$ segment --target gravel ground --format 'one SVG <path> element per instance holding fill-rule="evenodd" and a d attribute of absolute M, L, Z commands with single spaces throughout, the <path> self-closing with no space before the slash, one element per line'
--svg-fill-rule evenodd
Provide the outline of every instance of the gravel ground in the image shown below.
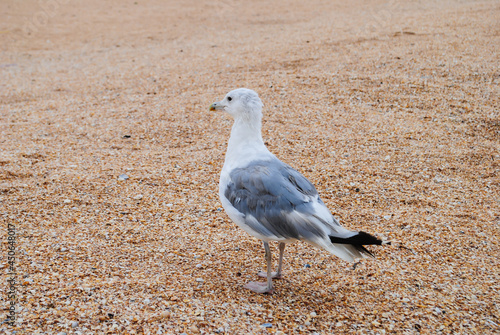
<path fill-rule="evenodd" d="M 498 1 L 351 1 L 249 1 L 133 1 L 5 0 L 0 3 L 0 148 L 0 219 L 3 227 L 0 260 L 3 284 L 9 277 L 7 224 L 15 226 L 16 270 L 18 296 L 15 327 L 8 325 L 8 285 L 1 285 L 0 334 L 41 334 L 488 334 L 499 333 L 500 142 L 499 100 L 500 8 Z M 394 242 L 392 246 L 372 248 L 378 258 L 353 265 L 299 242 L 285 251 L 284 279 L 275 281 L 275 295 L 259 296 L 241 287 L 265 267 L 262 244 L 235 226 L 221 209 L 217 185 L 231 124 L 229 116 L 208 111 L 208 105 L 238 86 L 256 89 L 264 103 L 263 135 L 271 151 L 310 178 L 335 216 L 349 229 L 369 231 Z"/>

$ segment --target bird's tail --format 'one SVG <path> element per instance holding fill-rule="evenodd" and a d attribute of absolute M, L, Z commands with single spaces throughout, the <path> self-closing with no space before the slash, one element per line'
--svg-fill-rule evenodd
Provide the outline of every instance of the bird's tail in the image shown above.
<path fill-rule="evenodd" d="M 347 253 L 346 257 L 341 257 L 339 254 L 338 256 L 348 261 L 352 261 L 356 258 L 363 257 L 374 257 L 374 255 L 363 246 L 366 245 L 379 245 L 390 244 L 390 241 L 383 241 L 368 233 L 360 231 L 349 237 L 342 237 L 330 235 L 330 242 L 335 245 L 335 249 L 344 249 Z"/>

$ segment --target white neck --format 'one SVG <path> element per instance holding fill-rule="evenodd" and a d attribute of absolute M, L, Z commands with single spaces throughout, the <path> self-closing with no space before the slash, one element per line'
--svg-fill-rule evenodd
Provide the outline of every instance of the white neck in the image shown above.
<path fill-rule="evenodd" d="M 261 156 L 262 159 L 269 154 L 270 154 L 263 141 L 261 133 L 261 123 L 260 119 L 252 121 L 240 118 L 236 118 L 232 128 L 225 159 L 225 164 L 228 164 L 232 166 L 238 166 L 243 165 L 247 162 Z"/>

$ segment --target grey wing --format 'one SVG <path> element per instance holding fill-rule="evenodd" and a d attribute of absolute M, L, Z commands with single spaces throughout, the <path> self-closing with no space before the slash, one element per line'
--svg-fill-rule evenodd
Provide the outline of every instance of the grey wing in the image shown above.
<path fill-rule="evenodd" d="M 325 231 L 316 224 L 317 220 L 308 220 L 316 217 L 313 203 L 318 202 L 323 205 L 314 186 L 301 174 L 289 166 L 276 159 L 272 161 L 257 161 L 244 168 L 235 169 L 230 174 L 230 181 L 227 186 L 224 195 L 237 210 L 244 215 L 245 223 L 258 233 L 270 237 L 274 236 L 278 238 L 295 239 L 317 237 L 325 237 Z M 297 216 L 301 218 L 299 223 L 295 218 Z"/>

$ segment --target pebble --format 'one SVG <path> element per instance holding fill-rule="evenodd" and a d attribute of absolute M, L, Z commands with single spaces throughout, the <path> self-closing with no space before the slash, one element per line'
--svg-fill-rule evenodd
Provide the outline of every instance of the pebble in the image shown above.
<path fill-rule="evenodd" d="M 125 174 L 120 174 L 118 178 L 119 181 L 123 181 L 129 179 L 129 176 Z"/>
<path fill-rule="evenodd" d="M 68 34 L 50 43 L 59 45 L 46 62 L 43 52 L 30 53 L 32 62 L 41 65 L 33 73 L 33 92 L 24 93 L 23 62 L 8 71 L 12 75 L 3 95 L 7 97 L 8 140 L 2 143 L 0 174 L 12 172 L 1 186 L 2 215 L 14 215 L 18 240 L 28 231 L 32 243 L 18 243 L 28 254 L 20 255 L 36 282 L 20 289 L 29 310 L 17 314 L 26 320 L 19 325 L 43 334 L 160 333 L 157 324 L 163 323 L 163 334 L 192 334 L 190 326 L 199 324 L 199 332 L 212 333 L 219 327 L 224 334 L 251 333 L 299 334 L 298 326 L 309 317 L 312 325 L 301 334 L 382 333 L 417 333 L 443 326 L 445 332 L 488 334 L 498 327 L 495 316 L 495 281 L 490 269 L 500 265 L 494 254 L 500 223 L 495 205 L 499 190 L 494 188 L 500 154 L 492 145 L 500 135 L 497 121 L 494 92 L 500 78 L 490 59 L 472 53 L 460 60 L 461 51 L 494 50 L 488 36 L 495 16 L 488 3 L 481 3 L 483 12 L 459 15 L 469 4 L 440 4 L 442 14 L 425 10 L 417 2 L 399 2 L 396 11 L 408 13 L 428 31 L 439 30 L 439 40 L 456 48 L 428 49 L 429 36 L 391 30 L 405 24 L 403 15 L 391 18 L 391 24 L 365 31 L 362 22 L 381 9 L 370 3 L 359 13 L 357 4 L 348 9 L 357 15 L 342 17 L 346 31 L 336 30 L 334 54 L 326 41 L 333 38 L 320 29 L 324 22 L 310 22 L 309 29 L 290 35 L 289 45 L 312 41 L 290 51 L 281 38 L 298 27 L 295 23 L 258 25 L 262 35 L 277 33 L 257 50 L 236 50 L 223 58 L 227 43 L 217 40 L 215 20 L 206 21 L 206 43 L 186 48 L 183 39 L 158 43 L 157 32 L 149 40 L 143 30 L 127 39 L 127 45 L 110 52 L 128 61 L 109 68 L 109 78 L 103 81 L 100 49 L 93 45 L 83 51 L 96 61 L 84 66 L 88 76 L 78 77 L 78 71 L 59 71 L 56 79 L 42 75 L 53 67 L 65 69 L 83 52 L 77 49 L 59 53 L 69 43 L 78 46 L 93 30 Z M 257 72 L 249 84 L 257 88 L 265 103 L 263 132 L 272 152 L 301 172 L 317 186 L 325 202 L 346 228 L 361 229 L 359 220 L 370 221 L 369 233 L 402 242 L 394 247 L 369 246 L 379 259 L 365 261 L 354 273 L 333 256 L 302 243 L 288 248 L 285 257 L 288 271 L 299 273 L 298 279 L 277 284 L 274 296 L 260 296 L 241 288 L 247 280 L 257 280 L 254 269 L 264 267 L 261 246 L 227 218 L 217 197 L 217 185 L 232 118 L 205 112 L 209 103 L 220 99 L 247 70 L 265 66 L 269 71 Z M 190 24 L 205 13 L 204 8 L 182 8 L 168 29 L 171 36 L 193 36 L 199 27 Z M 256 37 L 243 31 L 254 20 L 279 21 L 279 4 L 268 4 L 265 18 L 239 13 L 242 21 L 236 31 L 242 45 L 252 45 Z M 315 13 L 311 6 L 290 9 L 289 16 L 307 19 Z M 140 5 L 112 14 L 108 21 L 149 9 Z M 43 31 L 59 28 L 51 22 L 30 37 L 34 44 L 43 43 Z M 238 68 L 221 74 L 212 69 L 225 66 L 230 55 Z M 383 36 L 375 43 L 350 44 L 352 38 L 372 37 Z M 156 314 L 171 307 L 173 316 L 163 322 L 153 320 Z M 227 14 L 232 8 L 225 2 L 215 7 L 215 17 Z M 424 253 L 444 256 L 447 264 L 438 264 L 430 257 L 417 257 Z M 178 67 L 154 73 L 154 65 L 164 57 L 163 70 L 175 63 Z M 38 311 L 39 293 L 53 293 Z M 196 320 L 192 312 L 197 308 L 206 311 L 205 320 Z M 83 284 L 96 287 L 90 297 L 78 288 Z M 397 47 L 385 55 L 382 48 L 397 40 Z M 221 80 L 212 89 L 195 83 Z M 23 152 L 31 155 L 36 148 L 40 158 L 21 159 Z M 311 274 L 300 271 L 300 262 L 309 259 L 317 265 L 302 263 Z M 207 284 L 197 282 L 195 275 L 208 275 Z M 422 121 L 423 116 L 440 121 L 432 126 Z M 134 180 L 120 179 L 116 174 L 134 174 Z M 201 208 L 207 208 L 202 221 L 195 217 Z M 325 20 L 333 4 L 324 2 Z M 107 315 L 105 322 L 95 322 L 95 315 Z M 187 257 L 167 257 L 173 250 Z M 144 191 L 140 207 L 134 197 Z M 121 141 L 120 137 L 134 133 L 133 139 Z M 26 182 L 28 189 L 17 189 L 16 184 Z M 378 109 L 390 110 L 389 115 L 378 115 Z M 144 48 L 130 48 L 138 39 Z M 60 252 L 65 244 L 76 251 Z M 223 301 L 231 302 L 226 310 L 219 307 Z M 113 320 L 108 319 L 107 311 L 117 313 Z M 72 329 L 71 322 L 81 320 L 82 324 Z M 440 272 L 449 268 L 455 271 L 445 276 Z M 162 23 L 153 17 L 152 28 Z M 144 94 L 158 89 L 156 97 Z M 104 304 L 98 301 L 102 296 L 110 300 Z M 139 302 L 150 296 L 151 304 Z M 422 215 L 426 224 L 416 224 Z M 427 221 L 425 207 L 431 208 Z M 207 49 L 212 42 L 220 47 Z M 185 53 L 175 55 L 181 46 Z M 269 321 L 271 328 L 260 327 Z"/>
<path fill-rule="evenodd" d="M 145 298 L 143 302 L 146 304 L 149 304 L 151 302 L 149 298 L 146 298 L 146 300 Z"/>
<path fill-rule="evenodd" d="M 137 195 L 133 198 L 136 200 L 141 200 L 143 197 L 143 195 L 141 194 Z"/>
<path fill-rule="evenodd" d="M 196 278 L 196 282 L 202 283 L 204 280 L 201 278 Z"/>
<path fill-rule="evenodd" d="M 66 204 L 71 203 L 71 200 L 69 199 L 65 199 L 63 202 Z"/>
<path fill-rule="evenodd" d="M 271 328 L 272 326 L 272 324 L 270 323 L 265 323 L 261 325 L 262 327 L 267 328 Z"/>
<path fill-rule="evenodd" d="M 78 327 L 79 323 L 78 321 L 74 321 L 72 322 L 71 323 L 71 327 L 74 328 Z"/>

